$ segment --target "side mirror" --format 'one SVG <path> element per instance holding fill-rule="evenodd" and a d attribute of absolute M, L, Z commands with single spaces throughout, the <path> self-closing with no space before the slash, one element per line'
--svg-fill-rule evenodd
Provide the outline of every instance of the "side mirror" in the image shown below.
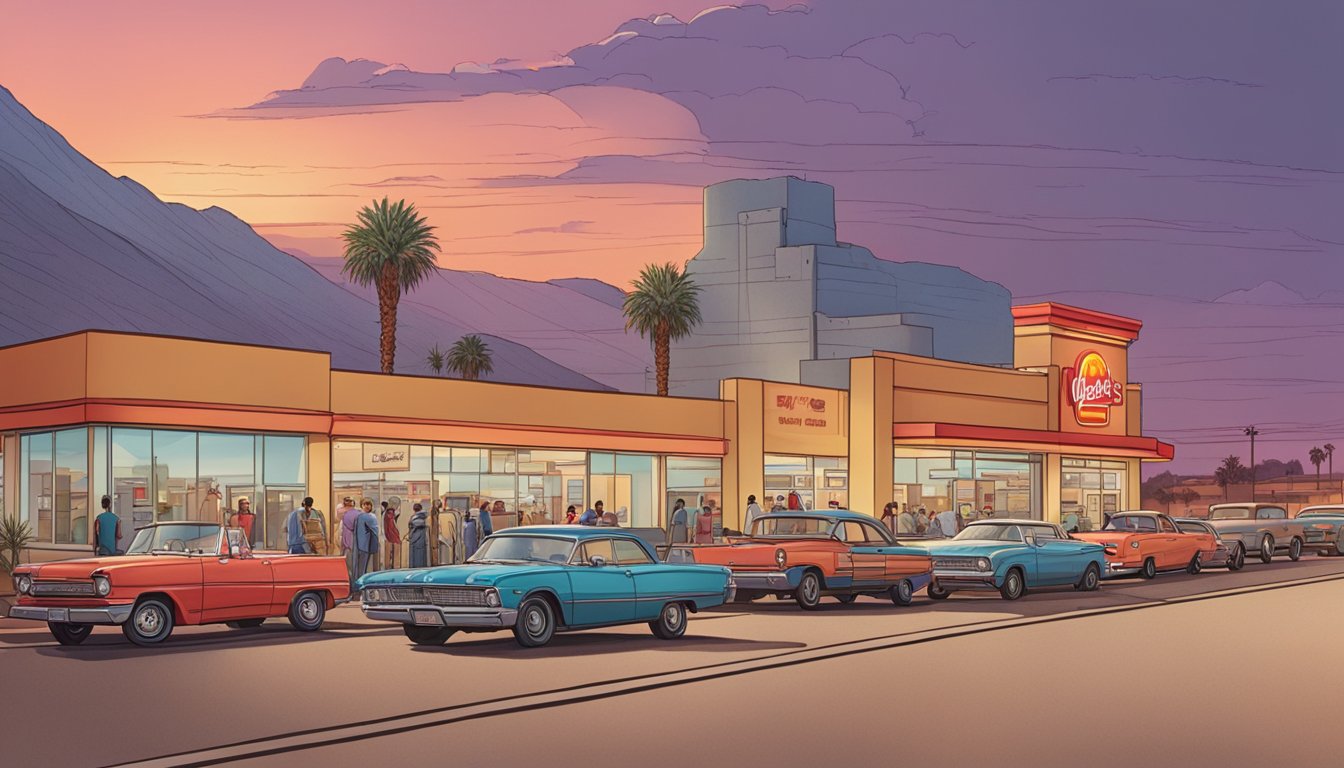
<path fill-rule="evenodd" d="M 603 567 L 607 565 L 607 560 L 603 557 L 599 555 L 594 555 L 589 558 L 589 564 L 593 567 Z"/>

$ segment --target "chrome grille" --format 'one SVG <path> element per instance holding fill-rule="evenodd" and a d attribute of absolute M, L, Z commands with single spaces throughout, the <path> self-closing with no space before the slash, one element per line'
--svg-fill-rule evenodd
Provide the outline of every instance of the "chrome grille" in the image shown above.
<path fill-rule="evenodd" d="M 57 597 L 66 596 L 91 596 L 95 594 L 93 582 L 33 582 L 31 589 L 31 595 L 38 597 L 53 596 Z"/>
<path fill-rule="evenodd" d="M 938 557 L 932 559 L 932 566 L 934 569 L 955 570 L 977 570 L 976 562 L 976 558 L 970 557 Z"/>
<path fill-rule="evenodd" d="M 476 588 L 454 587 L 443 587 L 429 586 L 424 589 L 429 602 L 437 606 L 450 607 L 454 606 L 485 607 L 485 590 Z"/>
<path fill-rule="evenodd" d="M 381 589 L 386 594 L 385 601 L 392 603 L 405 603 L 412 604 L 425 602 L 425 598 L 423 589 L 419 587 L 390 587 Z"/>

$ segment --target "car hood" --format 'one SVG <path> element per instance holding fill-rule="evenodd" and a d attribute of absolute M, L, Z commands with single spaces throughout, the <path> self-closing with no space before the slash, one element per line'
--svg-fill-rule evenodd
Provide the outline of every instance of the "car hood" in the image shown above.
<path fill-rule="evenodd" d="M 147 555 L 143 556 L 120 556 L 87 558 L 59 561 L 25 566 L 16 572 L 27 572 L 34 580 L 49 581 L 89 579 L 94 572 L 109 573 L 134 567 L 153 565 L 165 562 L 180 562 L 186 558 L 176 555 L 166 555 L 160 556 Z"/>
<path fill-rule="evenodd" d="M 383 571 L 368 574 L 360 578 L 356 584 L 357 589 L 371 586 L 409 584 L 414 585 L 446 585 L 491 586 L 504 577 L 523 574 L 535 576 L 564 572 L 566 566 L 545 564 L 460 564 L 424 569 Z"/>
<path fill-rule="evenodd" d="M 981 542 L 942 540 L 923 543 L 909 543 L 905 546 L 927 550 L 932 557 L 947 556 L 989 557 L 1001 551 L 1025 547 L 1025 544 L 1009 542 L 993 542 L 989 541 Z"/>

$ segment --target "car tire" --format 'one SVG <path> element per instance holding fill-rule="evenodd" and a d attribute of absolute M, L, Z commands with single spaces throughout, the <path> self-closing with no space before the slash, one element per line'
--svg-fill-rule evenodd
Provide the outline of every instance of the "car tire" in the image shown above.
<path fill-rule="evenodd" d="M 1195 575 L 1201 572 L 1202 568 L 1202 561 L 1200 553 L 1196 552 L 1192 558 L 1186 569 L 1188 574 Z"/>
<path fill-rule="evenodd" d="M 1244 567 L 1245 561 L 1245 548 L 1239 542 L 1234 548 L 1228 559 L 1227 568 L 1230 571 L 1239 571 Z"/>
<path fill-rule="evenodd" d="M 166 601 L 158 598 L 146 598 L 137 602 L 126 622 L 122 626 L 124 636 L 134 644 L 147 647 L 157 645 L 167 639 L 172 633 L 174 626 L 173 608 Z"/>
<path fill-rule="evenodd" d="M 820 576 L 814 571 L 809 570 L 803 574 L 799 584 L 794 593 L 794 598 L 799 607 L 805 610 L 816 610 L 820 607 L 822 586 Z"/>
<path fill-rule="evenodd" d="M 554 609 L 548 601 L 540 597 L 529 597 L 520 605 L 516 622 L 513 630 L 517 643 L 524 647 L 540 647 L 549 643 L 555 633 L 556 621 Z"/>
<path fill-rule="evenodd" d="M 843 594 L 834 596 L 840 604 L 846 604 L 846 605 L 854 603 L 858 596 L 855 594 Z"/>
<path fill-rule="evenodd" d="M 289 623 L 297 630 L 307 632 L 315 631 L 320 629 L 325 619 L 326 604 L 324 596 L 319 593 L 310 591 L 298 594 L 292 602 L 288 614 Z"/>
<path fill-rule="evenodd" d="M 1290 543 L 1288 555 L 1291 561 L 1296 562 L 1300 560 L 1302 554 L 1303 544 L 1301 538 L 1293 537 Z"/>
<path fill-rule="evenodd" d="M 1094 562 L 1089 564 L 1075 586 L 1078 591 L 1096 591 L 1100 586 L 1101 579 L 1099 566 Z"/>
<path fill-rule="evenodd" d="M 681 603 L 671 602 L 664 605 L 659 614 L 659 618 L 649 623 L 650 628 L 657 639 L 672 640 L 682 637 L 685 633 L 687 621 L 687 610 L 685 605 Z"/>
<path fill-rule="evenodd" d="M 951 591 L 943 588 L 932 580 L 926 590 L 927 596 L 933 600 L 945 600 L 951 596 Z"/>
<path fill-rule="evenodd" d="M 423 626 L 408 624 L 403 624 L 404 635 L 415 645 L 426 646 L 441 646 L 457 631 L 451 628 L 430 626 Z"/>
<path fill-rule="evenodd" d="M 1025 580 L 1018 568 L 1012 568 L 1005 575 L 1003 583 L 999 590 L 1002 598 L 1006 600 L 1017 600 L 1025 594 L 1026 590 Z"/>
<path fill-rule="evenodd" d="M 89 624 L 60 622 L 48 622 L 48 628 L 50 632 L 60 645 L 67 646 L 72 646 L 81 644 L 90 636 L 93 626 Z"/>
<path fill-rule="evenodd" d="M 1274 542 L 1272 536 L 1267 534 L 1262 537 L 1259 552 L 1259 556 L 1261 561 L 1266 564 L 1271 562 L 1274 554 Z"/>
<path fill-rule="evenodd" d="M 1151 580 L 1157 575 L 1157 571 L 1154 558 L 1150 557 L 1143 562 L 1139 574 L 1144 580 Z"/>
<path fill-rule="evenodd" d="M 261 626 L 264 622 L 266 618 L 253 618 L 251 619 L 245 619 L 226 622 L 226 626 L 234 629 L 253 628 Z"/>
<path fill-rule="evenodd" d="M 903 579 L 890 588 L 890 598 L 893 603 L 898 606 L 908 606 L 913 602 L 914 592 L 915 591 L 911 581 L 907 579 Z"/>

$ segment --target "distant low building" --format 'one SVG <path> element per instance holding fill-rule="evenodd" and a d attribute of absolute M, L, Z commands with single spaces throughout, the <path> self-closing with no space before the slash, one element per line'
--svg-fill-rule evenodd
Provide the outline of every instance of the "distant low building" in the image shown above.
<path fill-rule="evenodd" d="M 914 262 L 892 262 L 876 258 L 867 248 L 837 241 L 833 187 L 788 176 L 764 180 L 733 180 L 707 187 L 704 196 L 704 244 L 687 268 L 702 290 L 700 301 L 703 322 L 691 336 L 673 343 L 671 385 L 672 394 L 715 397 L 722 379 L 741 376 L 842 388 L 848 385 L 849 359 L 880 350 L 989 365 L 1012 365 L 1013 355 L 1011 296 L 1005 288 L 953 267 Z"/>

